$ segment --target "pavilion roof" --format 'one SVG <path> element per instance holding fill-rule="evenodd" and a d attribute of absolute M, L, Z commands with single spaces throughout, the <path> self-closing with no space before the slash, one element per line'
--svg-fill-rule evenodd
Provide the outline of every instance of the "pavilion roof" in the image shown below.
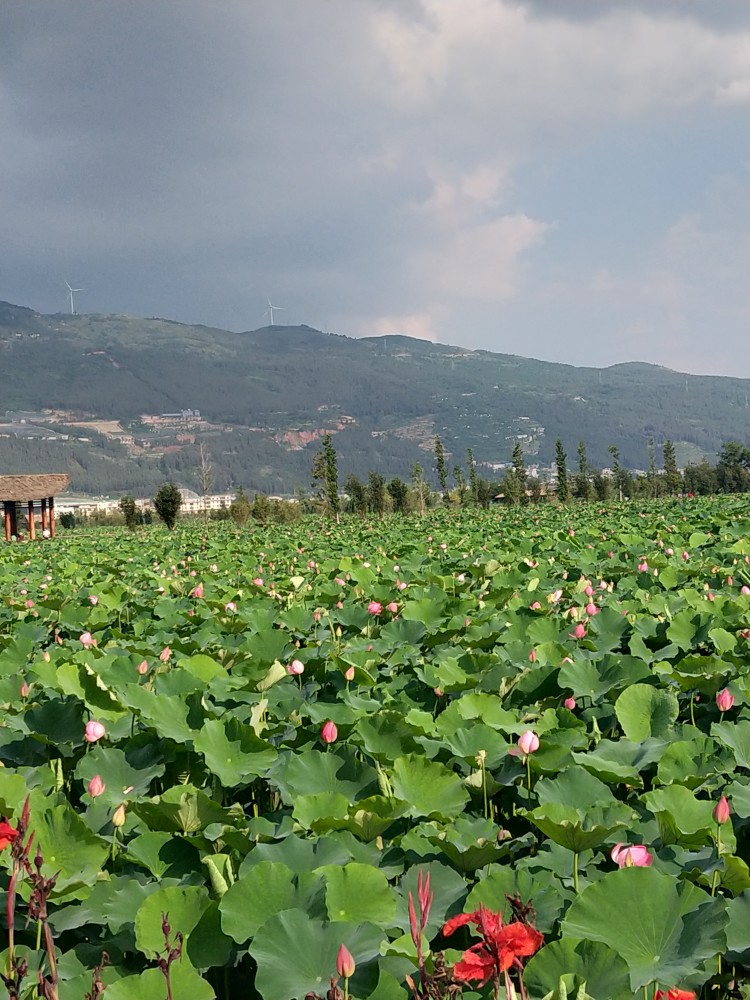
<path fill-rule="evenodd" d="M 64 474 L 29 474 L 27 475 L 12 475 L 0 476 L 0 501 L 20 501 L 37 500 L 55 495 L 65 490 L 69 484 L 69 476 Z"/>

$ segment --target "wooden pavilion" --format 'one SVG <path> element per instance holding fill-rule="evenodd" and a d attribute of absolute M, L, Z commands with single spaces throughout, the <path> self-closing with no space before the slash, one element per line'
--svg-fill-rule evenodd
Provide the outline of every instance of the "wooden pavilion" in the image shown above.
<path fill-rule="evenodd" d="M 6 542 L 18 536 L 18 507 L 23 504 L 28 526 L 28 537 L 33 540 L 36 536 L 36 522 L 35 503 L 39 503 L 41 522 L 41 530 L 44 537 L 53 537 L 55 533 L 54 496 L 66 489 L 69 483 L 69 477 L 64 474 L 33 474 L 31 475 L 12 475 L 0 476 L 0 501 L 3 505 L 5 537 Z"/>

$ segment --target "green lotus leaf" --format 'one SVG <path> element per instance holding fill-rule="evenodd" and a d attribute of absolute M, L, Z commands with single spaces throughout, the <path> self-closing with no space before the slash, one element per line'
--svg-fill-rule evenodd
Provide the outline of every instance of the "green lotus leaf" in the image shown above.
<path fill-rule="evenodd" d="M 166 913 L 171 929 L 172 935 L 179 930 L 187 940 L 210 904 L 207 890 L 202 886 L 188 886 L 171 886 L 158 889 L 144 900 L 135 914 L 135 926 L 136 944 L 139 950 L 149 958 L 154 959 L 165 947 L 164 933 L 162 929 L 162 916 Z"/>
<path fill-rule="evenodd" d="M 657 774 L 658 781 L 662 784 L 682 784 L 692 789 L 702 785 L 708 779 L 725 771 L 729 762 L 727 751 L 717 752 L 716 741 L 701 735 L 689 740 L 680 740 L 668 745 L 659 763 Z"/>
<path fill-rule="evenodd" d="M 75 774 L 86 785 L 96 775 L 100 776 L 106 787 L 99 800 L 116 807 L 126 798 L 133 798 L 148 794 L 152 780 L 164 774 L 165 767 L 163 763 L 154 763 L 142 769 L 134 767 L 129 764 L 125 753 L 117 747 L 105 747 L 97 745 L 79 761 Z"/>
<path fill-rule="evenodd" d="M 126 848 L 127 854 L 130 859 L 143 866 L 156 878 L 172 877 L 179 878 L 195 870 L 200 861 L 200 856 L 197 848 L 182 838 L 170 833 L 159 831 L 147 831 L 127 841 Z"/>
<path fill-rule="evenodd" d="M 430 761 L 418 755 L 409 755 L 396 758 L 393 768 L 392 782 L 394 795 L 399 799 L 408 804 L 408 814 L 412 816 L 435 816 L 446 819 L 458 815 L 468 802 L 469 796 L 462 784 L 460 778 L 442 764 Z"/>
<path fill-rule="evenodd" d="M 345 944 L 356 961 L 356 971 L 349 984 L 352 995 L 367 996 L 375 986 L 377 971 L 377 959 L 385 933 L 370 923 L 352 924 L 342 922 L 328 923 L 310 917 L 298 909 L 287 909 L 268 919 L 257 932 L 250 945 L 249 951 L 257 966 L 255 985 L 263 1000 L 297 1000 L 310 992 L 326 993 L 331 975 L 335 976 L 336 956 L 341 944 Z"/>
<path fill-rule="evenodd" d="M 750 889 L 747 889 L 727 903 L 728 922 L 726 930 L 728 951 L 726 957 L 728 961 L 747 966 L 750 961 Z"/>
<path fill-rule="evenodd" d="M 743 719 L 735 723 L 727 721 L 715 723 L 711 726 L 711 736 L 719 740 L 722 744 L 730 749 L 734 754 L 737 765 L 743 768 L 750 769 L 750 720 Z"/>
<path fill-rule="evenodd" d="M 635 743 L 628 740 L 601 740 L 594 749 L 584 753 L 572 752 L 573 760 L 603 780 L 615 783 L 622 782 L 636 784 L 642 782 L 641 773 L 661 758 L 666 744 L 661 740 L 647 739 L 640 743 Z"/>
<path fill-rule="evenodd" d="M 573 808 L 582 815 L 589 807 L 597 805 L 607 805 L 615 803 L 616 799 L 609 787 L 580 765 L 573 765 L 555 778 L 545 777 L 536 782 L 535 791 L 540 805 L 546 805 L 550 803 L 560 803 Z"/>
<path fill-rule="evenodd" d="M 155 730 L 159 736 L 163 736 L 180 743 L 190 740 L 195 735 L 188 722 L 188 706 L 182 697 L 156 693 L 136 684 L 128 684 L 121 695 L 123 702 L 138 714 L 143 724 Z"/>
<path fill-rule="evenodd" d="M 240 945 L 252 938 L 267 919 L 283 910 L 295 908 L 304 909 L 311 901 L 316 891 L 322 890 L 323 882 L 322 878 L 309 872 L 297 875 L 284 864 L 262 861 L 242 873 L 239 878 L 222 897 L 219 906 L 222 930 Z"/>
<path fill-rule="evenodd" d="M 165 998 L 165 977 L 159 969 L 149 969 L 139 975 L 126 976 L 108 985 L 106 991 L 107 1000 L 161 1000 Z M 174 962 L 170 974 L 173 996 L 177 998 L 190 998 L 190 1000 L 214 1000 L 216 994 L 208 982 L 200 976 L 187 960 Z"/>
<path fill-rule="evenodd" d="M 612 691 L 620 690 L 636 683 L 650 674 L 647 666 L 639 659 L 633 656 L 605 656 L 600 660 L 596 661 L 577 659 L 572 663 L 564 664 L 559 671 L 558 682 L 561 689 L 571 691 L 576 698 L 589 697 L 595 701 Z"/>
<path fill-rule="evenodd" d="M 343 795 L 350 803 L 370 790 L 375 791 L 377 786 L 377 774 L 374 768 L 364 764 L 344 747 L 334 752 L 324 752 L 314 749 L 301 753 L 283 751 L 269 779 L 281 792 L 286 802 L 293 803 L 298 795 L 333 793 Z"/>
<path fill-rule="evenodd" d="M 562 978 L 569 997 L 574 996 L 583 986 L 587 995 L 594 1000 L 633 1000 L 627 963 L 613 949 L 601 942 L 566 938 L 545 945 L 528 963 L 524 972 L 524 984 L 534 997 L 542 997 L 550 993 L 554 994 Z"/>
<path fill-rule="evenodd" d="M 567 903 L 572 897 L 552 871 L 542 869 L 533 872 L 515 865 L 490 865 L 486 873 L 471 890 L 464 904 L 464 910 L 469 913 L 482 905 L 494 911 L 501 911 L 508 922 L 513 916 L 507 899 L 518 896 L 523 904 L 532 903 L 535 913 L 535 926 L 544 934 L 551 933 L 556 926 Z"/>
<path fill-rule="evenodd" d="M 551 802 L 542 806 L 538 806 L 526 814 L 529 820 L 556 843 L 576 853 L 599 846 L 617 830 L 627 826 L 633 821 L 633 811 L 623 803 L 601 806 L 591 806 L 581 813 L 574 807 L 556 802 Z"/>
<path fill-rule="evenodd" d="M 711 973 L 701 966 L 726 949 L 725 927 L 728 919 L 725 900 L 711 898 L 706 892 L 687 882 L 681 882 L 652 868 L 626 868 L 611 872 L 585 889 L 573 902 L 562 923 L 562 937 L 605 943 L 627 962 L 633 991 L 653 983 L 684 983 L 692 987 L 701 985 Z"/>
<path fill-rule="evenodd" d="M 44 859 L 43 874 L 48 877 L 59 871 L 54 891 L 58 894 L 76 884 L 91 884 L 101 870 L 109 851 L 109 844 L 90 830 L 67 802 L 54 806 L 36 791 L 30 801 L 31 811 L 30 828 L 35 834 L 34 844 L 41 852 Z"/>
<path fill-rule="evenodd" d="M 638 683 L 627 688 L 618 698 L 615 704 L 615 712 L 627 739 L 636 742 L 641 742 L 651 737 L 657 738 L 666 736 L 670 733 L 679 714 L 679 704 L 675 695 L 668 691 L 661 690 L 650 685 Z"/>
<path fill-rule="evenodd" d="M 164 794 L 149 801 L 134 802 L 132 809 L 149 824 L 152 830 L 163 830 L 188 834 L 202 831 L 211 823 L 227 823 L 231 820 L 229 813 L 203 792 L 191 785 L 177 785 L 168 788 Z"/>
<path fill-rule="evenodd" d="M 250 779 L 264 774 L 276 759 L 277 753 L 275 748 L 258 737 L 250 726 L 245 726 L 233 717 L 222 720 L 210 720 L 205 722 L 201 730 L 194 738 L 194 746 L 196 751 L 202 754 L 210 771 L 217 776 L 227 789 L 245 783 Z"/>
<path fill-rule="evenodd" d="M 389 885 L 386 877 L 382 871 L 369 865 L 352 862 L 343 866 L 326 866 L 318 870 L 325 878 L 326 882 L 325 898 L 328 916 L 331 921 L 356 923 L 368 921 L 382 927 L 389 927 L 395 914 L 397 900 L 395 892 Z"/>
<path fill-rule="evenodd" d="M 662 842 L 666 845 L 679 841 L 684 845 L 698 846 L 710 840 L 716 824 L 712 816 L 714 802 L 698 799 L 690 789 L 682 785 L 674 784 L 666 787 L 657 789 L 642 796 L 643 801 L 648 809 L 657 817 Z M 724 839 L 734 841 L 729 828 Z"/>
<path fill-rule="evenodd" d="M 295 798 L 292 816 L 304 829 L 316 829 L 318 820 L 333 820 L 344 819 L 347 815 L 349 804 L 347 797 L 338 793 L 324 792 L 310 795 L 300 795 Z"/>

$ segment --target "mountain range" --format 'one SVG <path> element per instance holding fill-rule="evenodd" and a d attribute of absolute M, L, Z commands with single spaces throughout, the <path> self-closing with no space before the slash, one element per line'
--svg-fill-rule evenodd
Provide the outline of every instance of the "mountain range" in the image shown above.
<path fill-rule="evenodd" d="M 159 319 L 93 314 L 45 314 L 0 301 L 0 468 L 3 472 L 68 471 L 76 490 L 99 493 L 148 492 L 167 477 L 196 489 L 201 441 L 212 464 L 214 490 L 238 486 L 274 494 L 309 485 L 312 456 L 325 432 L 333 434 L 342 479 L 349 471 L 364 477 L 369 469 L 405 477 L 418 461 L 432 479 L 434 436 L 443 439 L 450 466 L 464 464 L 470 447 L 484 477 L 497 478 L 519 440 L 529 465 L 550 465 L 557 437 L 561 439 L 574 467 L 578 442 L 584 440 L 591 465 L 605 468 L 611 461 L 608 446 L 617 445 L 623 466 L 645 468 L 650 439 L 658 446 L 671 438 L 680 464 L 714 457 L 725 440 L 750 441 L 750 379 L 687 374 L 644 363 L 619 364 L 605 369 L 579 367 L 428 342 L 399 335 L 355 339 L 302 326 L 272 326 L 241 333 Z M 525 350 L 533 348 L 533 338 L 524 338 Z"/>

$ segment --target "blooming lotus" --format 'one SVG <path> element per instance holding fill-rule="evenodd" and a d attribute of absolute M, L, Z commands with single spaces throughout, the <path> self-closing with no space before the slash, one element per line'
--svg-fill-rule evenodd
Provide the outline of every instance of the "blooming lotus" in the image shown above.
<path fill-rule="evenodd" d="M 204 589 L 202 583 L 199 583 L 191 592 L 190 596 L 197 598 L 203 598 L 204 594 Z"/>
<path fill-rule="evenodd" d="M 85 726 L 84 738 L 87 742 L 92 743 L 96 742 L 106 735 L 106 730 L 104 725 L 100 722 L 91 719 Z"/>
<path fill-rule="evenodd" d="M 527 756 L 537 751 L 540 744 L 539 737 L 532 730 L 526 730 L 519 738 L 517 742 L 518 749 L 523 756 Z"/>
<path fill-rule="evenodd" d="M 367 609 L 369 614 L 374 615 L 379 615 L 382 613 L 383 607 L 381 603 L 376 601 L 371 601 L 368 605 Z"/>
<path fill-rule="evenodd" d="M 92 635 L 88 630 L 80 635 L 79 640 L 85 649 L 88 649 L 96 643 Z"/>
<path fill-rule="evenodd" d="M 657 990 L 653 1000 L 697 1000 L 697 995 L 694 991 L 684 990 L 676 988 L 671 988 L 666 991 Z"/>
<path fill-rule="evenodd" d="M 632 867 L 650 867 L 653 861 L 653 856 L 644 845 L 630 845 L 619 843 L 612 848 L 610 856 L 619 868 Z"/>
<path fill-rule="evenodd" d="M 290 675 L 299 676 L 304 673 L 304 664 L 299 659 L 295 659 L 287 666 L 287 671 Z"/>

